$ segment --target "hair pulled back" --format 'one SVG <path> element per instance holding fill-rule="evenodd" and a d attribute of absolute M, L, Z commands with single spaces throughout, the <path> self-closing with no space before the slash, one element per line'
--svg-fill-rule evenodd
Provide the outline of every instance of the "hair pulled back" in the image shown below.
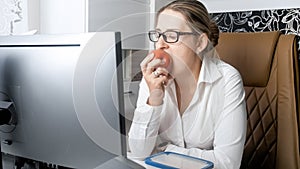
<path fill-rule="evenodd" d="M 157 16 L 162 12 L 167 9 L 170 9 L 174 11 L 179 12 L 186 18 L 187 22 L 191 28 L 192 29 L 196 32 L 199 33 L 206 33 L 206 34 L 214 47 L 218 44 L 219 35 L 219 31 L 218 27 L 215 22 L 211 19 L 205 6 L 200 2 L 196 0 L 176 0 L 172 2 L 163 7 L 158 11 Z"/>

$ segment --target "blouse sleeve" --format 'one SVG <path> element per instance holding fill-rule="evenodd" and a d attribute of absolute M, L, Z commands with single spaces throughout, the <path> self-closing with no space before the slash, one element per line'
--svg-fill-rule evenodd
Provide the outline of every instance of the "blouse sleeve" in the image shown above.
<path fill-rule="evenodd" d="M 207 150 L 196 148 L 192 148 L 188 149 L 171 144 L 167 147 L 165 151 L 171 151 L 180 153 L 201 158 L 206 159 L 214 163 L 215 168 L 222 169 L 236 169 L 240 167 L 243 151 L 246 134 L 246 108 L 244 98 L 245 98 L 245 94 L 242 81 L 240 76 L 238 72 L 237 73 L 225 76 L 229 77 L 225 82 L 225 100 L 223 112 L 222 111 L 221 116 L 217 122 L 215 128 L 215 133 L 213 145 L 213 150 Z"/>
<path fill-rule="evenodd" d="M 162 105 L 158 106 L 151 106 L 147 104 L 147 100 L 149 96 L 149 91 L 146 83 L 143 78 L 140 84 L 139 95 L 137 102 L 137 106 L 135 110 L 133 120 L 129 132 L 129 136 L 128 140 L 131 153 L 132 157 L 139 159 L 143 159 L 151 154 L 152 150 L 154 149 L 158 133 L 160 118 L 160 113 L 162 109 Z"/>

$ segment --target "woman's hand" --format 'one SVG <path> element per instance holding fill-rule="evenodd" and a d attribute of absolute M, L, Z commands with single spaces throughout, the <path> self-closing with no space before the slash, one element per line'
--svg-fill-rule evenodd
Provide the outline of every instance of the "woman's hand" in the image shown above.
<path fill-rule="evenodd" d="M 153 106 L 157 106 L 162 104 L 164 95 L 165 87 L 167 85 L 169 78 L 169 74 L 167 69 L 160 66 L 164 64 L 164 62 L 160 59 L 153 59 L 155 54 L 151 53 L 150 53 L 140 64 L 144 79 L 145 79 L 147 84 L 149 88 L 150 95 L 148 99 L 148 104 Z"/>

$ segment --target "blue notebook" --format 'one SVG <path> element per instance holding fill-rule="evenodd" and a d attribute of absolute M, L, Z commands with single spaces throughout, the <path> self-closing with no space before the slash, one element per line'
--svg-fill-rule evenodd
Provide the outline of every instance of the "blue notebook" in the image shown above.
<path fill-rule="evenodd" d="M 148 157 L 145 159 L 145 163 L 152 166 L 159 168 L 166 169 L 210 169 L 214 166 L 212 162 L 200 158 L 192 157 L 187 155 L 171 152 L 161 152 Z"/>

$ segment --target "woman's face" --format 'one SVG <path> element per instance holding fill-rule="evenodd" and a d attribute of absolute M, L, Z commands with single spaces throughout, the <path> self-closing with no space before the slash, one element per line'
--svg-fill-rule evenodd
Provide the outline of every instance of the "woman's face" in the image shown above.
<path fill-rule="evenodd" d="M 199 35 L 194 35 L 188 34 L 190 35 L 183 35 L 179 36 L 178 42 L 174 43 L 169 43 L 165 42 L 162 36 L 159 39 L 157 43 L 156 41 L 155 48 L 158 49 L 162 49 L 171 55 L 172 59 L 172 63 L 173 63 L 171 71 L 171 75 L 176 78 L 179 75 L 185 74 L 200 66 L 199 63 L 195 61 L 201 59 L 196 55 L 197 48 L 199 44 L 197 38 L 198 40 Z M 192 32 L 191 28 L 187 24 L 185 17 L 181 13 L 168 9 L 160 13 L 158 17 L 157 23 L 156 30 L 161 33 L 171 30 L 181 32 Z"/>

